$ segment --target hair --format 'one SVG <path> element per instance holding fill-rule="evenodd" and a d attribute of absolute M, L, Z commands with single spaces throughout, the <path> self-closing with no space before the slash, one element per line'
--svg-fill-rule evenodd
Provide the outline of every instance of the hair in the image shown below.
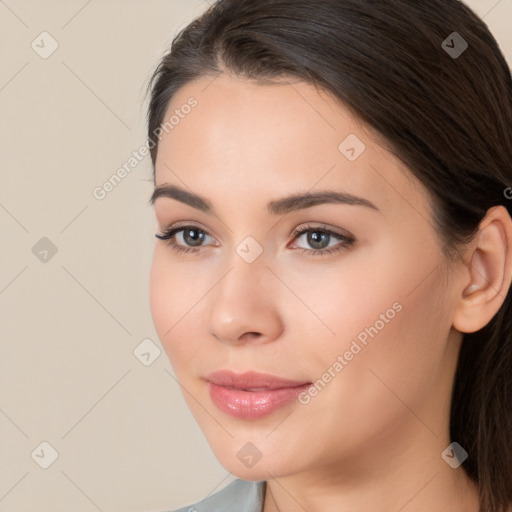
<path fill-rule="evenodd" d="M 474 237 L 487 210 L 502 204 L 511 216 L 512 201 L 506 192 L 512 184 L 512 80 L 510 70 L 498 45 L 483 20 L 459 0 L 431 0 L 427 2 L 411 2 L 406 0 L 220 0 L 178 33 L 152 75 L 148 87 L 151 93 L 148 111 L 148 133 L 154 180 L 158 143 L 153 137 L 162 123 L 170 101 L 179 89 L 192 81 L 226 72 L 258 83 L 281 82 L 288 77 L 308 82 L 333 94 L 345 107 L 385 140 L 390 149 L 428 190 L 431 202 L 434 225 L 449 263 L 461 256 L 460 249 Z M 509 287 L 505 301 L 490 322 L 478 332 L 464 334 L 453 386 L 450 415 L 450 437 L 470 454 L 461 466 L 478 486 L 481 512 L 506 512 L 512 501 L 512 300 Z M 456 31 L 469 45 L 459 57 L 449 54 L 443 42 L 453 36 Z"/>

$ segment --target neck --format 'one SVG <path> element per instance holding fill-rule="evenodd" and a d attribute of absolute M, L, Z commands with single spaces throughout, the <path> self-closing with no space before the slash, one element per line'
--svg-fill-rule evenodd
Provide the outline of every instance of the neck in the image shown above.
<path fill-rule="evenodd" d="M 268 479 L 267 484 L 263 512 L 338 512 L 373 512 L 377 509 L 381 512 L 395 512 L 409 506 L 416 512 L 430 512 L 434 510 L 449 510 L 453 512 L 479 512 L 479 498 L 477 486 L 465 475 L 447 475 L 438 471 L 431 474 L 422 474 L 414 478 L 408 477 L 407 482 L 383 477 L 379 480 L 374 480 L 371 485 L 347 488 L 341 484 L 313 482 L 291 477 Z"/>

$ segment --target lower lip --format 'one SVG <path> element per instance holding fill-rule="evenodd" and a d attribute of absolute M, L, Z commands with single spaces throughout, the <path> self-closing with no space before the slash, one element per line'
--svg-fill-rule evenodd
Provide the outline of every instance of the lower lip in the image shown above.
<path fill-rule="evenodd" d="M 217 385 L 209 382 L 209 388 L 210 396 L 212 400 L 220 410 L 237 418 L 248 420 L 256 419 L 270 414 L 279 408 L 297 399 L 298 395 L 309 388 L 312 384 L 307 384 L 300 386 L 261 391 L 249 391 L 239 390 Z"/>

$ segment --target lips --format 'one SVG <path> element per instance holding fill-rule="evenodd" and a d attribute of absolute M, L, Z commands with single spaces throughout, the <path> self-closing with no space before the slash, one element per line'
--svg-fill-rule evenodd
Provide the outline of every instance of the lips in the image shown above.
<path fill-rule="evenodd" d="M 281 378 L 273 375 L 254 372 L 247 372 L 240 375 L 228 370 L 220 370 L 212 373 L 205 377 L 206 380 L 216 385 L 234 389 L 250 391 L 255 391 L 274 390 L 282 388 L 288 388 L 301 386 L 307 384 L 311 384 L 311 382 L 304 380 L 299 381 Z"/>
<path fill-rule="evenodd" d="M 210 398 L 219 410 L 237 418 L 245 420 L 254 420 L 267 415 L 297 399 L 298 396 L 310 386 L 312 382 L 286 379 L 272 375 L 253 372 L 237 374 L 228 370 L 222 370 L 211 373 L 205 378 L 208 382 Z"/>

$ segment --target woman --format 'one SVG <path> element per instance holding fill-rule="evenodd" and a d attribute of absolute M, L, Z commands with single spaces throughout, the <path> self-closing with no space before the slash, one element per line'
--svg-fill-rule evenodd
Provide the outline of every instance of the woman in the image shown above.
<path fill-rule="evenodd" d="M 512 279 L 512 82 L 509 68 L 485 24 L 459 0 L 416 2 L 396 0 L 221 0 L 180 32 L 153 75 L 147 125 L 156 186 L 151 199 L 159 227 L 151 271 L 151 308 L 155 326 L 192 412 L 220 463 L 238 478 L 222 491 L 180 511 L 398 511 L 503 512 L 512 508 L 512 309 L 510 288 Z"/>

